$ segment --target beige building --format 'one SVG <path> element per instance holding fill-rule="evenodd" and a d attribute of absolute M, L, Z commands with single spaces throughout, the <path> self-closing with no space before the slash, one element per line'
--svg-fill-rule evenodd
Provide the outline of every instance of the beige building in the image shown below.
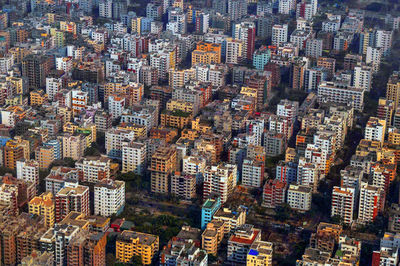
<path fill-rule="evenodd" d="M 75 160 L 79 160 L 84 155 L 84 151 L 86 147 L 86 143 L 85 140 L 82 135 L 78 135 L 76 136 L 68 134 L 64 134 L 61 138 L 62 139 L 63 149 L 62 147 L 63 153 L 63 158 L 69 157 Z"/>
<path fill-rule="evenodd" d="M 157 150 L 156 150 L 152 157 L 149 169 L 151 172 L 151 191 L 157 193 L 168 193 L 170 184 L 171 173 L 175 170 L 176 166 L 176 150 L 171 147 L 161 147 Z"/>

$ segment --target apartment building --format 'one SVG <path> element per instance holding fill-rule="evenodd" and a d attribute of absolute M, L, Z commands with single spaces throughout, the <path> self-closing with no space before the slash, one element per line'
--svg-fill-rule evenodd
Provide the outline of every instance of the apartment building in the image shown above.
<path fill-rule="evenodd" d="M 53 196 L 54 195 L 50 192 L 45 192 L 38 196 L 34 197 L 29 203 L 29 213 L 39 215 L 44 217 L 45 226 L 48 228 L 52 228 L 54 226 L 55 220 L 55 204 Z"/>
<path fill-rule="evenodd" d="M 197 43 L 196 48 L 192 53 L 192 66 L 194 66 L 198 64 L 217 64 L 221 63 L 221 44 L 214 43 L 210 43 L 201 41 L 202 42 Z"/>
<path fill-rule="evenodd" d="M 256 241 L 251 245 L 249 251 L 247 255 L 246 264 L 246 266 L 256 266 L 261 265 L 268 266 L 272 266 L 273 246 L 274 245 L 270 242 L 262 241 Z"/>
<path fill-rule="evenodd" d="M 244 224 L 235 231 L 229 238 L 228 242 L 227 259 L 229 263 L 245 265 L 247 260 L 247 255 L 253 243 L 261 240 L 261 230 L 253 227 L 255 226 L 248 224 Z"/>
<path fill-rule="evenodd" d="M 62 142 L 63 152 L 63 158 L 69 157 L 75 160 L 78 160 L 82 158 L 84 154 L 84 151 L 86 147 L 86 142 L 83 136 L 81 135 L 76 135 L 76 136 L 69 134 L 64 134 L 61 138 Z"/>
<path fill-rule="evenodd" d="M 212 220 L 211 222 L 207 224 L 206 228 L 202 234 L 202 249 L 203 249 L 209 254 L 213 254 L 211 255 L 217 256 L 218 248 L 223 238 L 224 238 L 224 234 L 225 222 L 220 220 Z"/>
<path fill-rule="evenodd" d="M 176 159 L 177 153 L 175 148 L 169 147 L 159 147 L 152 156 L 150 165 L 149 170 L 151 173 L 151 191 L 157 193 L 166 193 L 170 192 L 170 181 L 172 172 L 176 170 Z"/>
<path fill-rule="evenodd" d="M 129 142 L 128 144 L 123 146 L 122 149 L 122 173 L 133 172 L 138 175 L 143 175 L 146 168 L 147 159 L 146 161 L 147 151 L 146 145 L 145 143 L 137 142 Z"/>
<path fill-rule="evenodd" d="M 94 189 L 94 214 L 103 216 L 108 217 L 115 214 L 116 215 L 120 214 L 123 210 L 125 205 L 125 182 L 123 181 L 109 179 L 105 179 L 99 180 L 99 182 L 95 184 Z"/>
<path fill-rule="evenodd" d="M 227 208 L 221 208 L 214 214 L 213 219 L 214 220 L 219 221 L 223 221 L 225 224 L 224 228 L 224 232 L 225 234 L 229 234 L 235 231 L 236 229 L 245 224 L 246 220 L 246 209 L 242 207 L 239 207 L 235 210 L 231 210 Z"/>
<path fill-rule="evenodd" d="M 331 214 L 332 217 L 336 216 L 342 218 L 343 223 L 348 225 L 352 225 L 354 213 L 356 209 L 356 201 L 357 197 L 355 188 L 349 187 L 342 187 L 334 186 L 332 191 Z"/>
<path fill-rule="evenodd" d="M 232 194 L 236 186 L 237 180 L 237 166 L 228 164 L 221 164 L 217 165 L 207 166 L 204 171 L 203 199 L 206 199 L 213 194 L 215 194 L 221 197 L 221 202 L 225 203 L 230 195 Z"/>
<path fill-rule="evenodd" d="M 90 211 L 89 204 L 89 187 L 71 183 L 68 183 L 65 187 L 60 189 L 55 196 L 55 206 L 56 222 L 59 222 L 65 218 L 71 211 L 75 211 L 89 215 Z"/>
<path fill-rule="evenodd" d="M 116 259 L 124 263 L 129 263 L 129 262 L 133 256 L 140 256 L 143 264 L 147 265 L 151 264 L 153 256 L 159 251 L 159 237 L 154 235 L 138 232 L 127 230 L 125 230 L 117 236 L 116 245 Z"/>
<path fill-rule="evenodd" d="M 364 103 L 364 94 L 365 90 L 361 88 L 357 88 L 339 84 L 340 83 L 328 82 L 322 82 L 318 87 L 318 103 L 328 102 L 344 104 L 350 104 L 357 110 L 362 110 Z"/>
<path fill-rule="evenodd" d="M 288 189 L 287 192 L 287 197 L 286 201 L 289 205 L 292 208 L 300 212 L 305 212 L 311 209 L 312 193 L 312 187 L 301 185 L 297 185 L 291 184 Z"/>
<path fill-rule="evenodd" d="M 205 229 L 207 225 L 213 218 L 214 214 L 218 211 L 221 206 L 221 202 L 220 197 L 215 197 L 213 198 L 209 198 L 203 203 L 201 211 L 201 229 Z"/>
<path fill-rule="evenodd" d="M 365 139 L 373 141 L 377 141 L 381 143 L 383 143 L 385 139 L 386 127 L 386 121 L 378 118 L 376 117 L 370 117 L 365 128 Z"/>
<path fill-rule="evenodd" d="M 110 178 L 111 159 L 104 157 L 85 157 L 76 162 L 75 166 L 80 172 L 81 177 L 83 181 L 86 181 L 92 183 L 96 183 L 101 180 Z"/>
<path fill-rule="evenodd" d="M 287 183 L 283 182 L 278 179 L 274 179 L 272 180 L 267 180 L 267 181 L 264 186 L 263 191 L 263 197 L 262 206 L 269 208 L 275 208 L 285 202 L 286 193 L 287 187 Z"/>
<path fill-rule="evenodd" d="M 16 162 L 16 166 L 17 178 L 34 184 L 37 189 L 39 185 L 39 164 L 37 161 L 33 160 L 26 160 L 22 159 L 24 160 L 19 160 Z"/>
<path fill-rule="evenodd" d="M 196 176 L 194 175 L 186 174 L 178 172 L 174 172 L 171 177 L 171 194 L 175 195 L 180 198 L 182 198 L 188 200 L 195 198 L 196 194 Z"/>
<path fill-rule="evenodd" d="M 360 188 L 359 203 L 358 218 L 357 223 L 364 224 L 372 222 L 383 209 L 383 190 L 375 186 L 370 185 L 365 182 L 361 182 Z"/>

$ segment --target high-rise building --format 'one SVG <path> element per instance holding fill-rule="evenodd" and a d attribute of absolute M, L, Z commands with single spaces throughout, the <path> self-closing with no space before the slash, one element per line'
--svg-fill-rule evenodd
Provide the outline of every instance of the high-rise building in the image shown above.
<path fill-rule="evenodd" d="M 127 145 L 122 146 L 122 172 L 125 173 L 129 172 L 133 172 L 138 175 L 142 175 L 146 169 L 146 162 L 147 164 L 146 155 L 146 145 L 145 143 L 137 142 L 131 142 Z"/>
<path fill-rule="evenodd" d="M 262 185 L 264 178 L 265 171 L 264 162 L 252 159 L 246 159 L 243 161 L 241 174 L 242 176 L 242 184 L 245 186 L 258 188 Z"/>
<path fill-rule="evenodd" d="M 235 165 L 225 164 L 221 164 L 219 165 L 215 165 L 207 166 L 204 171 L 203 199 L 206 199 L 213 194 L 218 195 L 221 199 L 221 203 L 225 203 L 230 195 L 232 194 L 236 186 L 237 180 L 237 168 Z"/>
<path fill-rule="evenodd" d="M 68 183 L 68 185 L 57 192 L 55 196 L 55 201 L 56 211 L 55 209 L 56 217 L 56 222 L 60 222 L 62 220 L 72 211 L 79 212 L 88 215 L 90 214 L 89 203 L 89 187 L 83 186 L 76 183 Z"/>
<path fill-rule="evenodd" d="M 263 197 L 262 206 L 269 208 L 274 208 L 284 203 L 285 202 L 285 198 L 287 186 L 287 184 L 277 179 L 273 179 L 275 180 L 268 180 L 265 184 L 263 190 Z"/>
<path fill-rule="evenodd" d="M 75 166 L 80 172 L 82 180 L 88 182 L 92 183 L 96 183 L 101 180 L 110 178 L 111 159 L 104 157 L 86 157 L 76 162 Z"/>
<path fill-rule="evenodd" d="M 232 35 L 234 39 L 242 41 L 244 45 L 243 48 L 244 58 L 245 58 L 250 61 L 253 59 L 253 55 L 255 50 L 255 45 L 256 27 L 254 22 L 242 22 L 234 25 L 233 29 L 233 33 Z"/>
<path fill-rule="evenodd" d="M 356 66 L 354 69 L 353 82 L 353 86 L 357 88 L 361 88 L 365 90 L 365 91 L 369 91 L 371 87 L 373 71 L 371 66 L 362 65 L 364 66 Z"/>
<path fill-rule="evenodd" d="M 149 169 L 151 173 L 151 191 L 157 193 L 166 193 L 170 192 L 170 181 L 172 172 L 176 170 L 176 159 L 177 153 L 175 148 L 169 147 L 160 147 L 152 156 L 150 165 Z"/>
<path fill-rule="evenodd" d="M 382 143 L 383 143 L 385 139 L 386 127 L 386 121 L 384 120 L 379 119 L 376 117 L 370 117 L 366 125 L 365 130 L 365 139 L 373 141 L 378 141 Z"/>
<path fill-rule="evenodd" d="M 361 182 L 359 200 L 359 205 L 358 218 L 357 222 L 361 224 L 365 224 L 373 222 L 374 220 L 381 211 L 383 211 L 384 204 L 383 201 L 383 190 L 375 186 L 370 185 L 365 182 Z"/>
<path fill-rule="evenodd" d="M 228 10 L 227 8 L 228 13 L 230 16 L 231 21 L 236 21 L 240 19 L 246 15 L 247 13 L 247 0 L 228 0 Z"/>
<path fill-rule="evenodd" d="M 31 88 L 40 88 L 45 87 L 46 83 L 46 78 L 50 71 L 52 65 L 51 58 L 46 56 L 33 54 L 30 54 L 23 58 L 22 63 L 22 75 L 28 78 L 28 83 Z"/>
<path fill-rule="evenodd" d="M 192 64 L 193 66 L 199 64 L 217 64 L 221 63 L 221 44 L 212 43 L 204 42 L 198 42 L 196 48 L 192 53 Z"/>
<path fill-rule="evenodd" d="M 213 218 L 214 214 L 218 211 L 221 206 L 221 202 L 220 197 L 212 197 L 214 198 L 209 198 L 203 203 L 201 213 L 201 229 L 205 229 L 207 225 Z"/>
<path fill-rule="evenodd" d="M 30 161 L 24 160 L 19 160 L 16 162 L 16 166 L 17 178 L 35 184 L 36 188 L 38 188 L 39 184 L 39 164 L 37 161 L 33 160 L 28 160 Z"/>
<path fill-rule="evenodd" d="M 332 217 L 337 216 L 341 218 L 344 224 L 351 225 L 353 221 L 354 212 L 356 208 L 356 201 L 357 195 L 355 194 L 356 190 L 350 187 L 342 187 L 334 186 L 332 192 L 331 215 Z"/>
<path fill-rule="evenodd" d="M 196 176 L 194 175 L 186 174 L 178 172 L 174 172 L 171 177 L 171 193 L 177 196 L 177 197 L 189 200 L 195 197 L 196 195 Z"/>
<path fill-rule="evenodd" d="M 123 210 L 125 205 L 125 182 L 123 181 L 108 179 L 101 179 L 94 187 L 94 214 L 108 217 L 115 214 L 116 215 L 120 214 Z"/>
<path fill-rule="evenodd" d="M 300 185 L 292 185 L 294 184 L 290 185 L 287 191 L 287 197 L 286 201 L 290 206 L 292 208 L 297 210 L 301 212 L 304 212 L 310 210 L 311 206 L 312 194 L 312 188 L 308 186 Z"/>
<path fill-rule="evenodd" d="M 62 139 L 63 153 L 63 158 L 69 157 L 75 160 L 79 160 L 84 155 L 84 151 L 86 147 L 86 142 L 82 135 L 78 135 L 76 136 L 68 134 L 64 134 L 61 138 Z"/>
<path fill-rule="evenodd" d="M 400 106 L 400 72 L 394 71 L 396 72 L 393 72 L 389 79 L 387 84 L 386 95 L 386 99 L 389 100 L 393 101 L 395 110 Z"/>
<path fill-rule="evenodd" d="M 272 45 L 279 46 L 279 45 L 288 41 L 288 25 L 286 24 L 275 24 L 272 28 Z"/>

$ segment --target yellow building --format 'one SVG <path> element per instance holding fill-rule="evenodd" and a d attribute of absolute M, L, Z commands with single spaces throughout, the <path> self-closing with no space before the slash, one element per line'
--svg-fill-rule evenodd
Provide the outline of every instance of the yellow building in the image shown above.
<path fill-rule="evenodd" d="M 259 241 L 255 241 L 251 246 L 247 255 L 246 265 L 249 266 L 271 266 L 272 264 L 273 245 L 271 242 Z"/>
<path fill-rule="evenodd" d="M 72 119 L 73 113 L 71 108 L 69 107 L 63 106 L 59 106 L 57 109 L 57 113 L 63 117 L 63 124 L 64 124 L 71 121 Z"/>
<path fill-rule="evenodd" d="M 209 254 L 211 254 L 217 257 L 218 247 L 222 240 L 224 236 L 225 221 L 212 220 L 210 223 L 208 223 L 206 228 L 202 235 L 202 249 L 203 249 Z"/>
<path fill-rule="evenodd" d="M 396 129 L 394 129 L 388 133 L 388 142 L 391 144 L 396 145 L 400 145 L 400 129 L 399 131 L 396 127 Z"/>
<path fill-rule="evenodd" d="M 158 252 L 159 248 L 159 236 L 144 233 L 125 230 L 117 237 L 116 244 L 116 259 L 121 262 L 126 263 L 130 261 L 133 256 L 140 256 L 142 260 L 142 264 L 147 265 L 151 264 L 152 259 L 154 255 Z"/>
<path fill-rule="evenodd" d="M 143 125 L 131 124 L 122 123 L 116 128 L 121 129 L 125 129 L 134 131 L 135 134 L 134 135 L 136 139 L 139 138 L 148 136 L 147 135 L 147 130 L 146 126 Z"/>
<path fill-rule="evenodd" d="M 16 167 L 16 161 L 20 159 L 24 159 L 29 160 L 30 158 L 30 148 L 29 141 L 25 140 L 18 136 L 17 137 L 16 135 L 15 140 L 9 140 L 6 144 L 3 151 L 4 161 L 4 166 L 11 169 L 15 169 Z"/>
<path fill-rule="evenodd" d="M 288 147 L 286 150 L 285 155 L 285 161 L 288 162 L 294 162 L 295 160 L 296 154 L 297 154 L 295 149 L 293 148 Z"/>
<path fill-rule="evenodd" d="M 198 64 L 217 64 L 221 63 L 221 44 L 209 43 L 201 41 L 197 44 L 197 45 L 195 50 L 192 53 L 192 66 Z"/>
<path fill-rule="evenodd" d="M 186 128 L 182 130 L 181 134 L 181 138 L 183 139 L 196 140 L 199 136 L 199 132 L 195 130 L 191 129 L 188 129 Z"/>
<path fill-rule="evenodd" d="M 160 120 L 161 126 L 166 127 L 172 127 L 180 129 L 184 128 L 184 127 L 190 123 L 191 119 L 192 118 L 191 113 L 184 112 L 179 110 L 173 111 L 164 110 L 161 114 L 160 116 Z"/>
<path fill-rule="evenodd" d="M 96 142 L 97 135 L 96 134 L 96 125 L 94 124 L 87 125 L 86 127 L 81 127 L 72 123 L 73 122 L 66 122 L 63 127 L 63 131 L 72 135 L 75 133 L 80 133 L 84 135 L 85 135 L 86 145 L 86 147 L 88 147 L 94 142 Z"/>
<path fill-rule="evenodd" d="M 38 90 L 34 91 L 31 91 L 30 94 L 30 105 L 32 106 L 39 105 L 37 106 L 43 105 L 43 104 L 47 99 L 47 94 L 42 90 Z"/>
<path fill-rule="evenodd" d="M 386 99 L 388 100 L 392 100 L 394 104 L 394 108 L 395 110 L 399 107 L 400 99 L 400 72 L 394 72 L 390 77 L 388 81 L 387 86 Z"/>
<path fill-rule="evenodd" d="M 207 123 L 202 122 L 200 119 L 200 117 L 195 118 L 197 119 L 192 120 L 191 125 L 191 127 L 192 129 L 200 132 L 203 133 L 209 132 L 211 129 L 211 125 Z"/>
<path fill-rule="evenodd" d="M 167 103 L 166 108 L 167 110 L 172 111 L 179 110 L 185 112 L 194 114 L 195 112 L 193 103 L 188 102 L 183 100 L 170 99 Z"/>
<path fill-rule="evenodd" d="M 248 87 L 242 87 L 240 93 L 247 96 L 254 97 L 252 98 L 257 99 L 257 89 L 252 88 Z"/>
<path fill-rule="evenodd" d="M 6 81 L 10 82 L 14 87 L 15 85 L 16 93 L 17 94 L 24 94 L 26 89 L 27 89 L 27 83 L 26 81 L 25 83 L 23 79 L 18 77 L 14 77 L 8 76 L 7 78 L 6 76 Z M 21 60 L 22 62 L 22 59 Z"/>
<path fill-rule="evenodd" d="M 27 49 L 18 47 L 11 47 L 8 52 L 13 55 L 14 63 L 17 64 L 21 63 L 23 58 L 29 54 L 31 52 Z M 5 78 L 7 79 L 5 80 L 20 80 L 22 83 L 22 78 L 14 77 L 10 76 Z M 17 93 L 20 93 L 22 92 L 18 92 L 18 90 L 17 89 Z"/>
<path fill-rule="evenodd" d="M 38 196 L 34 197 L 29 203 L 29 213 L 44 216 L 45 224 L 47 228 L 53 227 L 55 222 L 55 205 L 53 200 L 53 196 L 51 192 L 45 192 Z"/>
<path fill-rule="evenodd" d="M 70 32 L 74 34 L 75 36 L 77 33 L 77 27 L 75 22 L 60 21 L 60 29 L 61 31 Z"/>

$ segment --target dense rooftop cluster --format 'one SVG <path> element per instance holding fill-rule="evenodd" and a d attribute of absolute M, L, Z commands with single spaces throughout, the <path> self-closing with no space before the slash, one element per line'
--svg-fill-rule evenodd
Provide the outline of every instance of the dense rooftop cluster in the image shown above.
<path fill-rule="evenodd" d="M 373 10 L 379 3 L 356 5 L 314 0 L 156 0 L 149 1 L 103 0 L 55 1 L 51 0 L 0 0 L 0 265 L 112 265 L 119 263 L 134 265 L 305 265 L 398 265 L 400 257 L 400 212 L 398 166 L 400 159 L 400 97 L 399 46 L 400 8 L 395 2 L 390 13 Z"/>

